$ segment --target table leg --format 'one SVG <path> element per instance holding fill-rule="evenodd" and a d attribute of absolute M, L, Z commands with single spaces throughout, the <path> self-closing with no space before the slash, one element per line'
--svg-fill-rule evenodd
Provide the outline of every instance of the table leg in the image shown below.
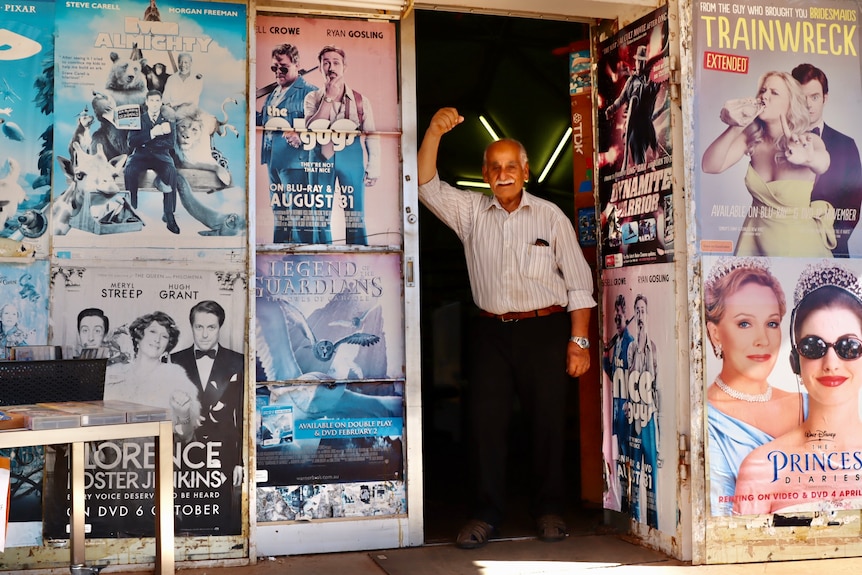
<path fill-rule="evenodd" d="M 70 530 L 71 562 L 73 566 L 82 566 L 86 563 L 85 553 L 85 501 L 84 478 L 84 458 L 85 442 L 76 442 L 71 444 L 71 505 Z"/>
<path fill-rule="evenodd" d="M 160 575 L 174 575 L 174 525 L 173 502 L 173 430 L 171 421 L 164 421 L 159 424 L 159 436 L 155 437 L 157 454 L 156 461 L 156 477 L 157 485 L 155 494 L 156 532 L 156 573 Z"/>

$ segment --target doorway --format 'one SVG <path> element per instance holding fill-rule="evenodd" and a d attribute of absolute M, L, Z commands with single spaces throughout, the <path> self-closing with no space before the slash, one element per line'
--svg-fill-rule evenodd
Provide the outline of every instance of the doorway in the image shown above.
<path fill-rule="evenodd" d="M 493 140 L 479 119 L 480 114 L 499 136 L 520 139 L 528 151 L 532 171 L 528 191 L 558 204 L 571 218 L 574 211 L 572 148 L 567 145 L 551 167 L 542 183 L 537 181 L 570 123 L 569 73 L 569 44 L 589 38 L 589 27 L 583 23 L 419 10 L 415 14 L 418 131 L 420 140 L 432 115 L 441 107 L 454 106 L 466 121 L 443 139 L 437 160 L 441 179 L 454 184 L 458 181 L 481 181 L 482 150 Z M 469 465 L 462 404 L 469 384 L 466 377 L 469 354 L 469 323 L 477 311 L 472 300 L 462 245 L 454 233 L 422 207 L 420 211 L 421 311 L 423 404 L 425 543 L 453 541 L 462 523 L 469 518 Z M 581 502 L 579 406 L 577 387 L 573 385 L 568 396 L 566 433 L 568 482 L 571 486 L 567 517 L 570 533 L 595 529 L 602 517 L 600 502 L 592 505 Z M 529 483 L 517 456 L 525 451 L 526 439 L 510 431 L 510 454 L 507 474 L 510 505 L 500 532 L 504 538 L 536 535 L 527 510 Z"/>

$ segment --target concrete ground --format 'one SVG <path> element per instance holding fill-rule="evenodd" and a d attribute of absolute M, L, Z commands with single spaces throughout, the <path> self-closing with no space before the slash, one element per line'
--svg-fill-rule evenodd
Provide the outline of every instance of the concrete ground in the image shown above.
<path fill-rule="evenodd" d="M 469 551 L 459 549 L 450 543 L 404 549 L 283 557 L 262 558 L 257 564 L 237 567 L 178 568 L 178 575 L 342 575 L 555 575 L 559 574 L 610 575 L 808 575 L 826 572 L 830 575 L 856 575 L 862 568 L 862 558 L 704 566 L 692 566 L 638 546 L 615 534 L 572 535 L 560 543 L 543 543 L 532 537 L 493 541 L 483 548 Z"/>

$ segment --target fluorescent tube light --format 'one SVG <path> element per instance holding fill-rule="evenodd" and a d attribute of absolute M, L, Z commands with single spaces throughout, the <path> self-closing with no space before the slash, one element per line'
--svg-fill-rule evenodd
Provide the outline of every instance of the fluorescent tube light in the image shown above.
<path fill-rule="evenodd" d="M 484 126 L 486 130 L 494 141 L 500 140 L 500 137 L 496 133 L 487 120 L 483 115 L 480 115 L 479 118 L 480 123 Z"/>
<path fill-rule="evenodd" d="M 465 187 L 480 188 L 490 189 L 490 185 L 486 182 L 468 181 L 464 180 L 456 181 L 457 186 Z"/>
<path fill-rule="evenodd" d="M 559 142 L 557 146 L 541 173 L 538 179 L 538 183 L 542 183 L 553 166 L 572 133 L 572 128 L 568 127 L 565 133 Z"/>

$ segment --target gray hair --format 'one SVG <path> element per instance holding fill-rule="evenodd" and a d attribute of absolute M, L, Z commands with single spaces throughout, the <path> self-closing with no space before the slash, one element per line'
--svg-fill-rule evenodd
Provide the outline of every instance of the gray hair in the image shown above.
<path fill-rule="evenodd" d="M 483 165 L 487 165 L 487 159 L 488 149 L 495 144 L 502 142 L 514 144 L 518 147 L 521 165 L 528 163 L 528 158 L 527 153 L 525 148 L 521 142 L 517 140 L 509 138 L 503 138 L 493 142 L 486 147 L 483 154 Z"/>

